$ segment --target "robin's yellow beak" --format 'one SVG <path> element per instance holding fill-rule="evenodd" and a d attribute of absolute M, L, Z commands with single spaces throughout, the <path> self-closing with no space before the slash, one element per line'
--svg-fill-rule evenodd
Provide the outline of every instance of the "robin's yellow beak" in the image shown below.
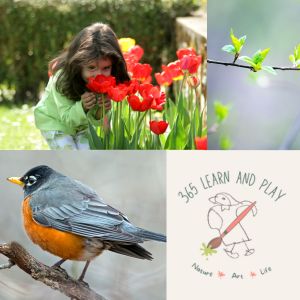
<path fill-rule="evenodd" d="M 20 186 L 24 187 L 24 185 L 25 185 L 23 181 L 21 181 L 21 177 L 11 177 L 7 178 L 7 180 L 13 183 L 20 185 Z"/>

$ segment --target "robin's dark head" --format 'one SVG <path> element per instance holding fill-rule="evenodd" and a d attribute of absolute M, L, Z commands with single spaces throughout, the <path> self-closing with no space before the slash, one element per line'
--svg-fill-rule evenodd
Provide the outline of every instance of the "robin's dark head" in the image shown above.
<path fill-rule="evenodd" d="M 41 186 L 49 179 L 52 174 L 56 173 L 54 170 L 47 166 L 43 165 L 32 168 L 28 171 L 21 177 L 14 177 L 6 178 L 11 182 L 17 184 L 23 187 L 24 191 L 25 197 L 31 194 Z"/>

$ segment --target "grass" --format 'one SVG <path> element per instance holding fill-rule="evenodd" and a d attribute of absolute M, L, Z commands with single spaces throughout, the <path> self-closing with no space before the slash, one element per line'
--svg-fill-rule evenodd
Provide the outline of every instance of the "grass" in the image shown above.
<path fill-rule="evenodd" d="M 0 131 L 0 150 L 45 150 L 49 148 L 41 135 L 39 130 L 35 127 L 34 123 L 33 108 L 27 105 L 23 105 L 22 107 L 12 106 L 14 107 L 3 106 L 3 104 L 0 108 L 0 118 L 1 122 Z"/>

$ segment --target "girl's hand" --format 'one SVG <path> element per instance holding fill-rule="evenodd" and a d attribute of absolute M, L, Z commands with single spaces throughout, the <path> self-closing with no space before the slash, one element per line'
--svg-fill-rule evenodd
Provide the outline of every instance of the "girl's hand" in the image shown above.
<path fill-rule="evenodd" d="M 85 92 L 85 93 L 81 95 L 81 99 L 84 111 L 86 112 L 88 111 L 95 106 L 96 102 L 96 97 L 94 93 L 89 92 Z"/>

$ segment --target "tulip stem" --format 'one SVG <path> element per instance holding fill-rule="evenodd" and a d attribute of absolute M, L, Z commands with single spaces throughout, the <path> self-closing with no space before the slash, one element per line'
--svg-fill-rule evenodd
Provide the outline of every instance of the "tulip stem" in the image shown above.
<path fill-rule="evenodd" d="M 102 102 L 102 106 L 99 108 L 102 109 L 102 115 L 103 131 L 104 147 L 105 150 L 107 147 L 106 133 L 105 124 L 105 107 L 104 109 L 105 95 L 103 94 L 101 94 Z"/>
<path fill-rule="evenodd" d="M 128 122 L 129 132 L 131 136 L 131 108 L 129 104 L 128 107 Z M 132 136 L 128 137 L 131 138 L 131 137 Z"/>
<path fill-rule="evenodd" d="M 119 102 L 117 102 L 116 105 L 116 121 L 117 127 L 115 128 L 116 130 L 116 136 L 115 134 L 116 141 L 116 145 L 117 149 L 119 147 L 119 143 L 118 138 L 119 140 L 119 135 L 118 135 L 120 127 L 119 124 Z"/>
<path fill-rule="evenodd" d="M 122 109 L 122 102 L 118 102 L 119 110 L 119 115 L 118 120 L 119 124 L 118 128 L 119 130 L 121 129 L 121 125 Z M 122 135 L 124 135 L 124 131 L 123 132 L 119 132 L 119 145 L 120 149 L 123 147 L 122 142 Z M 124 130 L 124 126 L 123 128 L 122 126 L 122 130 Z"/>
<path fill-rule="evenodd" d="M 186 80 L 187 74 L 186 70 L 184 73 L 184 76 L 181 83 L 179 93 L 179 98 L 180 96 L 181 94 L 182 96 L 182 92 L 184 84 Z"/>

